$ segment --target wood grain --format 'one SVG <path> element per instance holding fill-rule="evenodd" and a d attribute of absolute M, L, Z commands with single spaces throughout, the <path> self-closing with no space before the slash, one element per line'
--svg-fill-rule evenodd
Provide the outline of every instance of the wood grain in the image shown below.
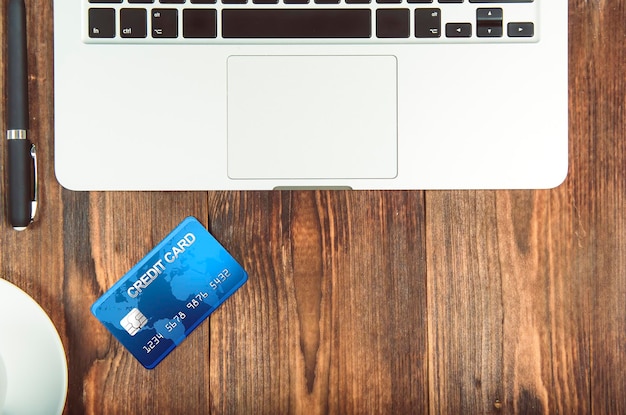
<path fill-rule="evenodd" d="M 570 257 L 586 291 L 588 306 L 584 316 L 589 326 L 590 403 L 591 410 L 596 413 L 626 413 L 626 374 L 620 368 L 626 365 L 624 346 L 626 342 L 626 317 L 624 302 L 626 295 L 626 225 L 625 221 L 626 181 L 625 171 L 626 161 L 626 53 L 624 18 L 626 14 L 626 5 L 622 2 L 603 1 L 589 4 L 580 1 L 574 4 L 570 13 L 571 24 L 580 28 L 572 33 L 572 44 L 576 45 L 570 71 L 570 86 L 572 131 L 578 151 L 573 151 L 571 190 L 576 209 L 576 219 L 580 226 L 580 239 L 578 248 Z"/>
<path fill-rule="evenodd" d="M 152 371 L 145 370 L 109 333 L 89 312 L 89 306 L 168 234 L 164 229 L 172 229 L 191 212 L 207 225 L 206 193 L 183 193 L 79 193 L 63 191 L 64 225 L 65 277 L 64 292 L 67 308 L 75 312 L 66 315 L 69 337 L 66 349 L 69 357 L 81 357 L 72 365 L 75 387 L 70 389 L 68 399 L 68 412 L 92 414 L 109 413 L 141 413 L 148 410 L 158 413 L 193 413 L 208 403 L 207 363 L 208 356 L 206 342 L 209 328 L 205 325 L 198 328 L 192 336 L 176 350 L 200 350 L 193 359 L 185 352 L 174 354 Z"/>
<path fill-rule="evenodd" d="M 476 192 L 442 192 L 429 194 L 427 216 L 446 226 L 432 227 L 428 235 L 429 298 L 434 305 L 431 312 L 431 378 L 435 400 L 431 402 L 431 412 L 452 413 L 574 413 L 589 411 L 589 332 L 586 291 L 577 285 L 581 277 L 568 261 L 578 244 L 574 229 L 565 219 L 571 212 L 571 199 L 559 197 L 568 189 L 565 185 L 557 191 Z"/>
<path fill-rule="evenodd" d="M 622 413 L 626 411 L 624 392 L 626 379 L 623 373 L 625 320 L 623 302 L 626 290 L 624 201 L 626 187 L 624 177 L 625 97 L 624 3 L 570 1 L 570 174 L 565 184 L 551 191 L 501 192 L 428 192 L 426 201 L 429 304 L 429 342 L 431 365 L 431 413 Z"/>
<path fill-rule="evenodd" d="M 227 244 L 235 246 L 234 256 L 244 258 L 244 265 L 250 273 L 250 280 L 239 297 L 225 305 L 223 313 L 216 313 L 210 321 L 213 331 L 212 343 L 229 354 L 214 353 L 212 385 L 228 384 L 233 389 L 220 389 L 213 406 L 216 413 L 229 412 L 232 407 L 243 413 L 401 413 L 412 410 L 424 412 L 427 404 L 426 373 L 426 330 L 425 276 L 422 225 L 418 224 L 423 201 L 420 193 L 348 192 L 223 193 L 212 195 L 209 204 L 214 210 L 211 214 L 211 232 Z"/>
<path fill-rule="evenodd" d="M 570 0 L 570 173 L 565 183 L 556 189 L 540 191 L 353 192 L 337 191 L 269 192 L 186 192 L 89 193 L 65 191 L 55 182 L 53 164 L 53 88 L 52 1 L 27 0 L 29 31 L 29 78 L 31 135 L 39 147 L 42 203 L 38 219 L 25 233 L 12 231 L 3 212 L 0 230 L 0 276 L 21 287 L 40 303 L 60 332 L 68 360 L 70 381 L 65 414 L 203 413 L 328 414 L 626 413 L 626 307 L 626 241 L 624 168 L 626 164 L 626 55 L 625 2 Z M 249 272 L 249 281 L 153 371 L 144 370 L 89 313 L 90 305 L 185 216 L 197 216 Z M 0 48 L 0 95 L 4 97 L 5 48 Z M 5 18 L 2 14 L 0 32 L 4 46 Z M 5 114 L 7 102 L 0 99 L 0 114 Z"/>

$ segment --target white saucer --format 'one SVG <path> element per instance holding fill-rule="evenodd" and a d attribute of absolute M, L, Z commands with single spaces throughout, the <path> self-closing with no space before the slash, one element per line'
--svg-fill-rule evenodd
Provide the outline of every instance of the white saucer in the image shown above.
<path fill-rule="evenodd" d="M 67 364 L 63 345 L 53 324 L 43 309 L 27 294 L 19 288 L 5 280 L 0 279 L 0 351 L 6 367 L 8 386 L 5 405 L 0 411 L 4 415 L 48 415 L 61 414 L 64 408 L 68 384 Z"/>

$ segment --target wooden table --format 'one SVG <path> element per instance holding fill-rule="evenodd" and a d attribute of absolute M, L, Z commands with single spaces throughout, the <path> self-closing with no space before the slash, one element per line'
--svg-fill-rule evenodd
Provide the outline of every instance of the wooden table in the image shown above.
<path fill-rule="evenodd" d="M 66 414 L 177 414 L 216 413 L 266 414 L 437 413 L 626 413 L 626 65 L 626 1 L 570 0 L 570 173 L 564 185 L 548 191 L 300 192 L 73 193 L 60 188 L 53 175 L 53 82 L 52 1 L 30 0 L 28 6 L 31 115 L 32 136 L 39 146 L 42 202 L 38 220 L 25 233 L 12 231 L 3 212 L 0 233 L 0 276 L 21 287 L 39 302 L 57 326 L 67 354 L 70 374 Z M 197 216 L 249 271 L 249 281 L 152 372 L 144 369 L 89 313 L 90 305 L 186 215 Z"/>

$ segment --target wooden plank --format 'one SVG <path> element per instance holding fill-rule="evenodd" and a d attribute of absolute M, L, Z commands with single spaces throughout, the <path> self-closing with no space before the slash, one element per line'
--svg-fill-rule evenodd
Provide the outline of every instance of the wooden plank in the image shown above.
<path fill-rule="evenodd" d="M 588 302 L 586 286 L 591 276 L 578 273 L 569 260 L 578 252 L 573 205 L 566 186 L 550 191 L 483 192 L 436 192 L 427 196 L 428 238 L 429 299 L 431 304 L 430 334 L 431 360 L 431 413 L 497 413 L 503 410 L 516 413 L 563 413 L 589 411 L 589 327 L 586 313 Z"/>
<path fill-rule="evenodd" d="M 501 406 L 504 401 L 502 357 L 503 330 L 502 323 L 502 284 L 498 259 L 498 238 L 494 233 L 496 204 L 494 193 L 456 192 L 436 192 L 427 194 L 427 226 L 426 241 L 428 276 L 429 320 L 430 408 L 430 413 L 487 413 Z"/>
<path fill-rule="evenodd" d="M 212 232 L 240 257 L 250 273 L 250 280 L 239 295 L 211 318 L 213 355 L 211 363 L 212 405 L 214 412 L 269 413 L 422 413 L 427 410 L 426 321 L 426 297 L 421 194 L 408 192 L 319 192 L 221 193 L 210 196 Z"/>
<path fill-rule="evenodd" d="M 587 302 L 581 305 L 583 315 L 578 318 L 591 328 L 587 342 L 590 358 L 591 409 L 593 413 L 626 413 L 626 374 L 622 368 L 626 366 L 624 347 L 626 343 L 626 309 L 623 302 L 626 297 L 626 178 L 626 45 L 623 38 L 626 9 L 624 2 L 603 2 L 590 4 L 580 1 L 570 6 L 570 25 L 577 29 L 571 31 L 571 52 L 570 82 L 572 139 L 572 198 L 575 202 L 578 248 L 569 257 L 577 272 L 586 277 Z"/>

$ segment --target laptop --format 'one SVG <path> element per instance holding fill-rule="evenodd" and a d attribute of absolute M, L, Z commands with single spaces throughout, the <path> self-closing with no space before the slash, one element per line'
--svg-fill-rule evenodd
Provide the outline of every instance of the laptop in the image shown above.
<path fill-rule="evenodd" d="M 55 172 L 60 184 L 71 190 L 238 190 L 326 188 L 351 189 L 508 189 L 554 188 L 564 181 L 568 168 L 568 5 L 566 0 L 54 0 Z"/>

